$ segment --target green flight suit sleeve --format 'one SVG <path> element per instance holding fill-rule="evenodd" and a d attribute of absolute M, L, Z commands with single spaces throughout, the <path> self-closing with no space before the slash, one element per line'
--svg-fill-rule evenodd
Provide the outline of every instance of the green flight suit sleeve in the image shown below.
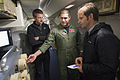
<path fill-rule="evenodd" d="M 46 51 L 52 44 L 55 40 L 55 29 L 52 29 L 52 30 L 48 36 L 47 40 L 45 40 L 45 41 L 41 47 L 39 48 L 42 52 L 43 53 L 47 52 Z"/>

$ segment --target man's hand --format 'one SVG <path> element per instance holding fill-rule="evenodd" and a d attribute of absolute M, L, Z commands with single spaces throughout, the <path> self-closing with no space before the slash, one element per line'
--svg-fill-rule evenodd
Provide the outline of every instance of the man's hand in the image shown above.
<path fill-rule="evenodd" d="M 80 67 L 76 68 L 81 72 L 83 72 L 82 67 L 82 57 L 79 57 L 75 59 L 76 66 L 77 65 Z"/>
<path fill-rule="evenodd" d="M 39 40 L 39 37 L 34 37 L 35 40 Z"/>
<path fill-rule="evenodd" d="M 35 61 L 33 60 L 35 60 L 37 56 L 34 54 L 32 54 L 28 57 L 27 62 L 27 63 L 31 63 Z"/>
<path fill-rule="evenodd" d="M 82 64 L 82 57 L 79 57 L 75 59 L 76 66 L 77 65 Z"/>
<path fill-rule="evenodd" d="M 30 55 L 27 60 L 27 63 L 31 63 L 35 61 L 36 57 L 41 54 L 43 53 L 39 50 L 37 51 L 33 54 Z"/>

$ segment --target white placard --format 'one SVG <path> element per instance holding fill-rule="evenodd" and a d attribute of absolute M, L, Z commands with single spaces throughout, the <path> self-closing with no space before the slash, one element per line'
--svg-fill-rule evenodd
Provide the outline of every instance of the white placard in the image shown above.
<path fill-rule="evenodd" d="M 0 34 L 0 47 L 4 46 L 9 45 L 9 41 L 7 31 L 1 31 Z"/>

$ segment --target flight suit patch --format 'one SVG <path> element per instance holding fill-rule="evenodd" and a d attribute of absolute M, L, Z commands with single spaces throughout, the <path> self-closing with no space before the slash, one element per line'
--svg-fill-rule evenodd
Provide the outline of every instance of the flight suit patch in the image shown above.
<path fill-rule="evenodd" d="M 74 29 L 70 29 L 69 32 L 75 32 L 75 30 Z"/>
<path fill-rule="evenodd" d="M 64 35 L 68 34 L 67 33 L 67 32 L 63 30 L 62 33 Z"/>

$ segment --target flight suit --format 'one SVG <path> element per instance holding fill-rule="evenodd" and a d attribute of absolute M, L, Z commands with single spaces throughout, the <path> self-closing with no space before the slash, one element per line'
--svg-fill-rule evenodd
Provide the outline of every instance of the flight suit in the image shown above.
<path fill-rule="evenodd" d="M 55 44 L 57 49 L 58 62 L 60 73 L 60 80 L 67 80 L 70 76 L 71 78 L 68 80 L 78 80 L 76 79 L 75 78 L 76 78 L 79 77 L 78 73 L 75 72 L 78 70 L 74 70 L 68 71 L 70 70 L 66 67 L 69 65 L 74 64 L 75 60 L 76 57 L 79 56 L 80 48 L 79 50 L 80 46 L 80 34 L 77 28 L 73 26 L 70 25 L 69 28 L 69 32 L 66 31 L 64 27 L 61 24 L 57 26 L 58 27 L 53 28 L 51 32 L 48 37 L 48 38 L 39 49 L 44 53 L 50 46 L 55 40 Z M 68 72 L 74 73 L 72 74 L 71 75 L 71 76 L 66 75 L 70 73 Z"/>

